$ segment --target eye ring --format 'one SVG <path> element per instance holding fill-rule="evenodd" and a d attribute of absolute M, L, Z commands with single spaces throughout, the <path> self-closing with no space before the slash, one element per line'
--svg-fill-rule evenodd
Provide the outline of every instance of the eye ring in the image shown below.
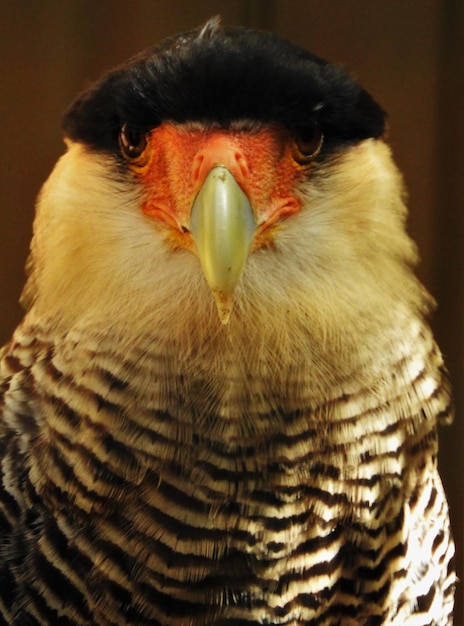
<path fill-rule="evenodd" d="M 295 160 L 302 165 L 307 164 L 316 159 L 322 148 L 324 136 L 322 131 L 317 124 L 313 126 L 295 129 L 294 132 Z"/>
<path fill-rule="evenodd" d="M 146 133 L 141 130 L 126 123 L 122 127 L 119 136 L 119 143 L 121 151 L 124 157 L 129 160 L 136 160 L 143 154 L 147 146 L 147 140 Z"/>

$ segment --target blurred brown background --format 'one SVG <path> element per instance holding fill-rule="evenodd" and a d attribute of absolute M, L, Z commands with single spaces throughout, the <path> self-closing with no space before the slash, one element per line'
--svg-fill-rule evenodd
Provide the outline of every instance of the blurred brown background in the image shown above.
<path fill-rule="evenodd" d="M 453 378 L 458 415 L 453 426 L 441 431 L 441 469 L 451 506 L 460 577 L 463 581 L 464 399 L 464 255 L 464 4 L 462 0 L 267 0 L 96 0 L 0 0 L 0 342 L 5 343 L 22 314 L 17 302 L 24 280 L 24 269 L 31 233 L 34 197 L 62 151 L 60 114 L 81 88 L 105 70 L 169 34 L 191 28 L 215 14 L 221 14 L 224 22 L 270 29 L 330 61 L 344 64 L 388 111 L 391 121 L 391 140 L 398 164 L 404 173 L 410 196 L 410 230 L 421 251 L 420 277 L 440 302 L 433 324 Z M 455 624 L 464 626 L 463 582 L 459 587 Z"/>

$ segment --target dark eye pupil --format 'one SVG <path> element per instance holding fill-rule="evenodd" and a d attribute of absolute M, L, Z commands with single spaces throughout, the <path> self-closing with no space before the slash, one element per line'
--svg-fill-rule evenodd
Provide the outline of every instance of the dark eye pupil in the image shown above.
<path fill-rule="evenodd" d="M 124 155 L 129 158 L 136 158 L 142 154 L 146 147 L 147 143 L 146 136 L 144 132 L 127 124 L 124 124 L 120 133 L 120 146 Z"/>
<path fill-rule="evenodd" d="M 318 154 L 321 148 L 323 140 L 323 136 L 321 130 L 316 126 L 312 127 L 296 129 L 296 143 L 299 151 L 304 157 L 315 158 Z"/>

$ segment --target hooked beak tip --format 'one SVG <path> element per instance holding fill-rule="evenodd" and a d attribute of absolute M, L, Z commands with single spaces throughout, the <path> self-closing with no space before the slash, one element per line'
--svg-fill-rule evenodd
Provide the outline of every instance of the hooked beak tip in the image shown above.
<path fill-rule="evenodd" d="M 224 325 L 228 324 L 230 317 L 232 309 L 232 296 L 219 291 L 213 291 L 213 295 L 215 300 L 216 307 L 218 312 L 221 323 Z"/>

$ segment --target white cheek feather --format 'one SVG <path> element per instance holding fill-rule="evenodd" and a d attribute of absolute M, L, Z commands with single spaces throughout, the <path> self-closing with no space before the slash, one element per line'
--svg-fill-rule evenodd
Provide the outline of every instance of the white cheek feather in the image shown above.
<path fill-rule="evenodd" d="M 272 342 L 284 346 L 286 336 L 296 350 L 299 345 L 310 346 L 315 359 L 336 361 L 341 373 L 345 358 L 347 370 L 365 362 L 395 335 L 401 336 L 400 327 L 413 316 L 426 314 L 433 302 L 414 276 L 413 267 L 417 260 L 416 247 L 405 231 L 406 209 L 403 202 L 404 191 L 401 176 L 391 158 L 390 150 L 382 141 L 366 140 L 341 152 L 321 166 L 299 190 L 303 205 L 301 212 L 279 225 L 274 248 L 257 250 L 250 258 L 238 291 L 250 308 L 259 308 L 260 329 L 257 334 L 267 333 Z"/>
<path fill-rule="evenodd" d="M 172 309 L 177 313 L 191 306 L 190 300 L 198 296 L 199 287 L 204 281 L 197 258 L 190 251 L 174 250 L 166 242 L 166 231 L 144 215 L 141 209 L 143 187 L 130 179 L 130 174 L 121 174 L 119 181 L 115 176 L 116 164 L 109 156 L 92 153 L 79 144 L 71 144 L 70 149 L 60 160 L 44 186 L 39 197 L 32 249 L 33 270 L 27 297 L 36 299 L 34 308 L 43 315 L 54 317 L 66 326 L 72 325 L 83 318 L 91 325 L 103 321 L 113 328 L 122 323 L 125 328 L 134 324 L 150 311 L 150 324 L 166 321 L 166 317 L 172 322 Z"/>

